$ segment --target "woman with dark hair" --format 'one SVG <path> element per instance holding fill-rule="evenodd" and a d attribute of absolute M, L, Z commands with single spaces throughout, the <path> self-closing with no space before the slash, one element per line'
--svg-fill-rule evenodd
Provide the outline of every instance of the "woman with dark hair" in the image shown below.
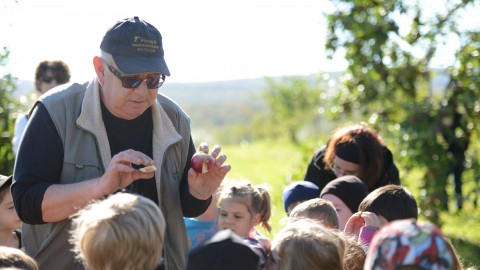
<path fill-rule="evenodd" d="M 376 131 L 368 127 L 362 123 L 341 128 L 336 130 L 325 146 L 315 153 L 308 167 L 304 180 L 315 183 L 322 190 L 326 184 L 338 177 L 346 175 L 354 175 L 361 179 L 367 185 L 369 192 L 379 187 L 389 184 L 400 184 L 399 175 L 398 170 L 393 161 L 393 156 L 391 152 L 385 145 L 383 140 Z"/>
<path fill-rule="evenodd" d="M 70 78 L 70 70 L 67 64 L 59 60 L 53 61 L 44 61 L 40 62 L 36 69 L 35 74 L 35 88 L 39 93 L 41 95 L 45 93 L 51 89 L 59 85 L 64 84 L 69 82 Z M 28 121 L 28 114 L 22 114 L 17 119 L 15 124 L 14 135 L 12 142 L 13 146 L 13 151 L 15 156 L 17 155 L 18 149 L 20 142 L 21 137 Z"/>
<path fill-rule="evenodd" d="M 70 79 L 70 71 L 68 65 L 62 61 L 58 60 L 53 61 L 44 61 L 40 62 L 36 69 L 35 76 L 35 84 L 36 90 L 42 94 L 55 87 L 55 86 L 67 83 Z"/>

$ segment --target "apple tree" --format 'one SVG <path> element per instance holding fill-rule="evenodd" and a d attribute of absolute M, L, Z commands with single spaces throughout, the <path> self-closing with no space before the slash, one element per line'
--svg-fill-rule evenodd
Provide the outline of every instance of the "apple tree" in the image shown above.
<path fill-rule="evenodd" d="M 475 0 L 429 2 L 432 6 L 425 6 L 426 1 L 385 0 L 331 0 L 333 11 L 327 14 L 328 30 L 326 48 L 330 57 L 342 52 L 348 64 L 342 80 L 342 85 L 335 98 L 336 110 L 352 115 L 361 115 L 383 134 L 396 150 L 394 157 L 402 166 L 401 176 L 413 171 L 421 171 L 421 193 L 420 202 L 422 214 L 433 221 L 438 222 L 438 210 L 447 208 L 447 196 L 445 189 L 452 164 L 458 161 L 451 149 L 451 145 L 457 145 L 467 169 L 478 164 L 479 151 L 472 142 L 478 140 L 480 131 L 480 68 L 479 64 L 480 42 L 480 33 L 478 26 L 462 24 L 460 18 L 467 15 L 470 10 L 478 11 L 479 1 Z M 434 78 L 446 78 L 443 85 L 434 85 Z"/>

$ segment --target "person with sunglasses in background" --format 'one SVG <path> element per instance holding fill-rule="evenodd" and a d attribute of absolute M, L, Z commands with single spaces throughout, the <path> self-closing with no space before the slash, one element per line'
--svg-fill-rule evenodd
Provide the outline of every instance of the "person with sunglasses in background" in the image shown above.
<path fill-rule="evenodd" d="M 102 198 L 120 190 L 144 196 L 159 205 L 166 219 L 165 241 L 162 261 L 165 269 L 185 269 L 188 254 L 187 235 L 182 218 L 199 216 L 207 209 L 215 192 L 232 167 L 226 163 L 226 155 L 221 154 L 220 146 L 215 146 L 210 152 L 207 144 L 201 144 L 203 152 L 211 154 L 215 160 L 213 168 L 204 173 L 198 173 L 191 166 L 191 159 L 196 150 L 191 136 L 190 121 L 186 113 L 173 101 L 158 91 L 170 73 L 165 61 L 161 34 L 154 26 L 138 17 L 119 20 L 107 31 L 100 45 L 100 55 L 92 58 L 96 76 L 92 81 L 82 84 L 73 83 L 57 91 L 51 91 L 41 97 L 34 107 L 20 146 L 15 166 L 12 193 L 16 210 L 23 222 L 22 235 L 26 251 L 38 261 L 41 269 L 83 269 L 82 263 L 75 259 L 72 245 L 68 242 L 72 215 L 93 200 Z M 153 170 L 143 170 L 146 166 Z"/>
<path fill-rule="evenodd" d="M 55 87 L 69 82 L 70 78 L 70 70 L 67 64 L 61 60 L 57 60 L 51 61 L 46 60 L 39 63 L 36 69 L 35 74 L 35 88 L 38 92 L 40 96 Z M 15 156 L 17 155 L 21 137 L 22 137 L 25 128 L 28 121 L 28 113 L 24 114 L 21 114 L 17 119 L 15 124 L 14 135 L 12 142 L 13 146 L 13 151 Z"/>

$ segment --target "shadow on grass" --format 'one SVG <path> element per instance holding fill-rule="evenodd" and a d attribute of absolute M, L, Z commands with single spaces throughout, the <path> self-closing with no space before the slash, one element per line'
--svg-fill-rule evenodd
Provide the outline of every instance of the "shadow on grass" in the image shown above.
<path fill-rule="evenodd" d="M 455 248 L 465 268 L 469 267 L 474 266 L 478 269 L 480 269 L 480 245 L 477 245 L 477 244 L 464 239 L 452 237 L 449 237 L 449 239 Z"/>

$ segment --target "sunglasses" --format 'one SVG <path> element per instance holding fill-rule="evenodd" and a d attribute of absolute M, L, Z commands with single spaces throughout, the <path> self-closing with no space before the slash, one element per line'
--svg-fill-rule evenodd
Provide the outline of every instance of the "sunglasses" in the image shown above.
<path fill-rule="evenodd" d="M 140 86 L 143 81 L 146 81 L 147 89 L 156 89 L 162 86 L 165 80 L 165 75 L 160 73 L 161 74 L 148 74 L 145 79 L 144 76 L 136 75 L 126 75 L 122 73 L 105 62 L 109 70 L 121 81 L 124 88 L 136 88 Z"/>
<path fill-rule="evenodd" d="M 51 83 L 53 80 L 57 80 L 53 77 L 51 77 L 43 76 L 39 78 L 39 82 L 40 81 L 47 83 Z"/>

